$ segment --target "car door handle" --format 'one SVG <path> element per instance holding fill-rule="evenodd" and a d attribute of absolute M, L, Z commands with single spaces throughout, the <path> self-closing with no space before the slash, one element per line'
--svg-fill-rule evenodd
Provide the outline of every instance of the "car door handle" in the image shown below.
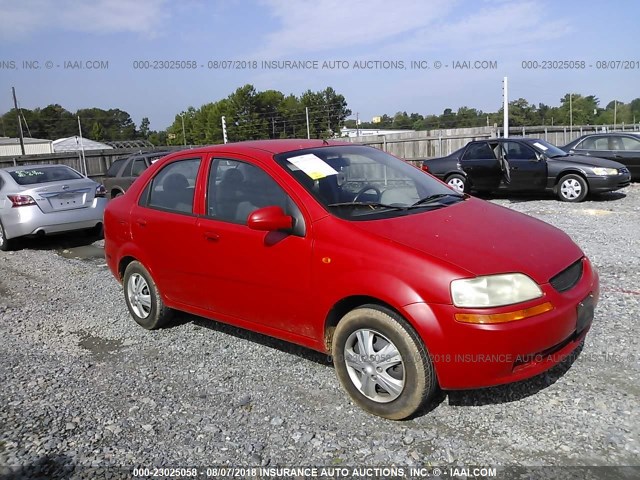
<path fill-rule="evenodd" d="M 220 235 L 214 232 L 204 232 L 204 236 L 207 241 L 210 241 L 215 242 L 219 241 Z"/>
<path fill-rule="evenodd" d="M 147 225 L 147 221 L 142 219 L 137 219 L 136 222 L 137 225 L 141 227 L 145 227 Z"/>

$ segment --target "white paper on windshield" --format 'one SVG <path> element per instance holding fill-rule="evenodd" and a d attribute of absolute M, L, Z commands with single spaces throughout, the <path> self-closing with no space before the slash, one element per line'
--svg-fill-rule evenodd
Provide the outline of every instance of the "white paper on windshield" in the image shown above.
<path fill-rule="evenodd" d="M 289 158 L 288 161 L 290 162 L 301 170 L 307 175 L 314 180 L 321 179 L 331 175 L 336 175 L 339 173 L 320 158 L 313 154 L 307 154 Z"/>
<path fill-rule="evenodd" d="M 547 149 L 549 148 L 543 145 L 538 142 L 534 142 L 533 145 L 537 147 L 543 151 L 549 150 Z"/>

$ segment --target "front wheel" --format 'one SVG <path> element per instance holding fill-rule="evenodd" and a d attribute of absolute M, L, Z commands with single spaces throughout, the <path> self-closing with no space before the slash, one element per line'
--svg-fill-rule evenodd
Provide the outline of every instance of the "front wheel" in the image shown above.
<path fill-rule="evenodd" d="M 409 417 L 417 411 L 434 395 L 437 385 L 434 369 L 424 344 L 412 328 L 400 316 L 393 312 L 374 305 L 359 307 L 346 314 L 337 325 L 332 342 L 332 355 L 337 375 L 341 383 L 354 402 L 368 412 L 392 420 L 399 420 Z"/>
<path fill-rule="evenodd" d="M 172 310 L 165 306 L 157 287 L 148 271 L 144 267 L 141 263 L 134 261 L 127 266 L 124 275 L 123 282 L 125 297 L 125 301 L 130 312 L 135 321 L 144 328 L 150 330 L 159 328 L 166 324 L 173 314 Z"/>
<path fill-rule="evenodd" d="M 557 195 L 561 201 L 572 202 L 580 202 L 584 200 L 588 193 L 588 185 L 584 178 L 576 174 L 567 174 L 560 179 L 557 188 Z"/>

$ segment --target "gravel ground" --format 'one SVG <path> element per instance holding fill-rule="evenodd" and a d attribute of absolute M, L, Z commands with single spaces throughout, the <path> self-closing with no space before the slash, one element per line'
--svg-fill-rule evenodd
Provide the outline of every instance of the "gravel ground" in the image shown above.
<path fill-rule="evenodd" d="M 361 466 L 472 465 L 495 466 L 583 465 L 602 466 L 640 465 L 640 430 L 639 426 L 640 366 L 637 330 L 640 302 L 640 184 L 578 204 L 564 204 L 550 198 L 494 198 L 490 201 L 544 220 L 566 231 L 583 249 L 600 271 L 602 292 L 595 320 L 580 356 L 534 379 L 509 386 L 442 394 L 429 410 L 409 421 L 391 422 L 367 414 L 349 402 L 325 356 L 262 336 L 184 314 L 179 315 L 175 326 L 150 333 L 137 326 L 127 313 L 120 285 L 114 280 L 101 258 L 82 260 L 60 256 L 61 239 L 29 243 L 20 251 L 0 254 L 0 479 L 33 476 L 71 478 L 129 475 L 132 467 L 213 466 Z M 640 470 L 632 469 L 613 476 L 638 479 Z M 129 470 L 105 470 L 123 465 Z"/>

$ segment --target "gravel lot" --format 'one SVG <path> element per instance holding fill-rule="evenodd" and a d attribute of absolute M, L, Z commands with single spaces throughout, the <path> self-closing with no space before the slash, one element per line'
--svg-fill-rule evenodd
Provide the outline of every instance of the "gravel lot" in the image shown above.
<path fill-rule="evenodd" d="M 640 465 L 640 360 L 638 334 L 640 308 L 640 183 L 580 204 L 564 204 L 549 197 L 495 198 L 491 201 L 544 220 L 566 231 L 583 249 L 600 271 L 602 292 L 595 320 L 580 356 L 538 377 L 510 386 L 442 394 L 434 406 L 410 421 L 392 422 L 369 415 L 350 403 L 325 355 L 181 313 L 175 326 L 150 333 L 137 326 L 127 312 L 121 289 L 100 258 L 68 259 L 59 253 L 69 238 L 27 243 L 24 249 L 0 255 L 0 478 L 33 477 L 40 471 L 44 479 L 131 475 L 131 467 L 214 466 L 306 466 L 472 465 L 491 466 L 586 465 L 603 466 Z M 601 476 L 639 478 L 640 469 L 614 472 L 604 469 Z M 105 470 L 125 466 L 127 470 Z"/>

